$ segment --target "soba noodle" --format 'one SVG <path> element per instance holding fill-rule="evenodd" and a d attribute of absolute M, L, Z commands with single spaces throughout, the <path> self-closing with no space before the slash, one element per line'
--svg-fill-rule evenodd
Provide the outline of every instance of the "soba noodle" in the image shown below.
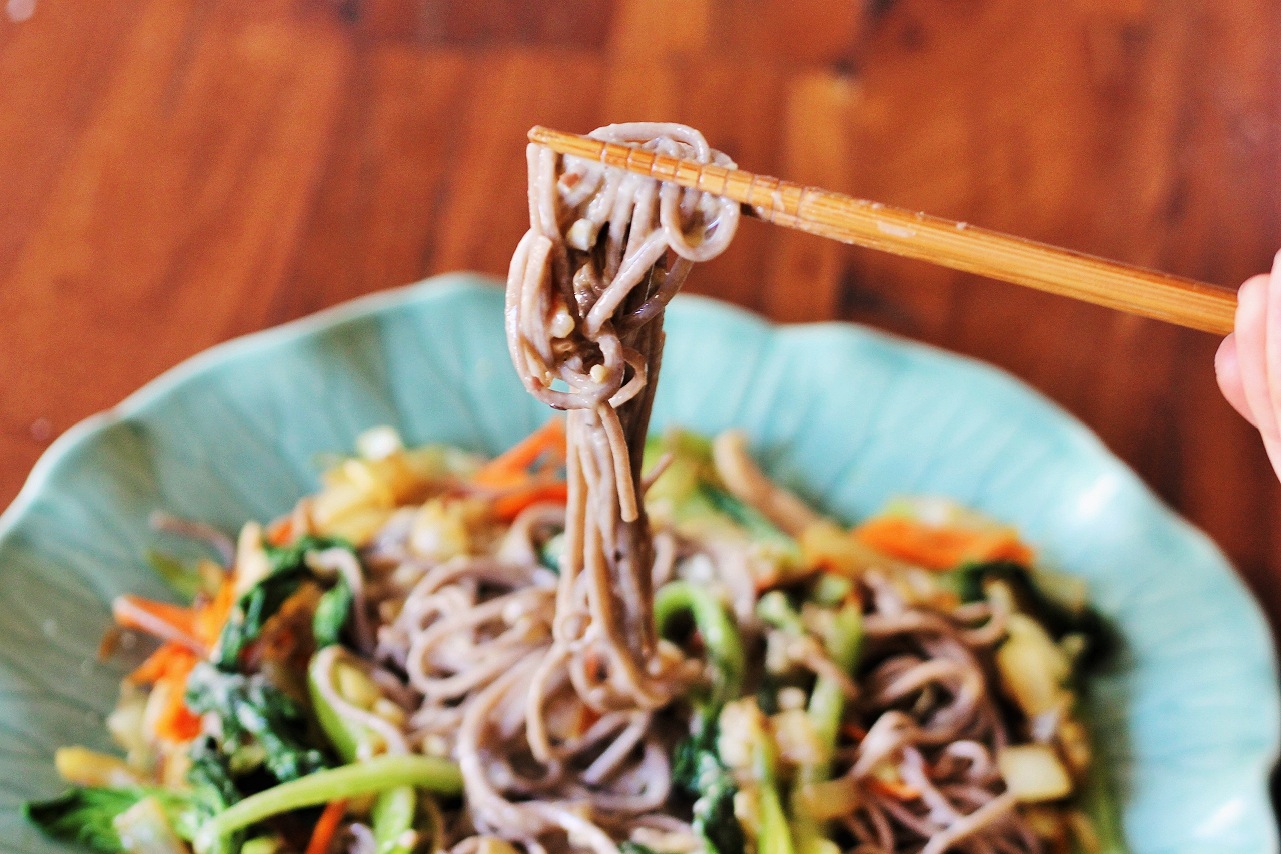
<path fill-rule="evenodd" d="M 649 715 L 688 688 L 688 672 L 677 655 L 657 646 L 653 622 L 653 541 L 638 491 L 641 457 L 661 358 L 663 310 L 694 263 L 716 256 L 732 239 L 740 210 L 732 202 L 582 161 L 565 164 L 549 149 L 528 146 L 531 228 L 516 250 L 509 273 L 506 318 L 509 349 L 527 390 L 550 405 L 568 411 L 569 500 L 566 515 L 566 547 L 551 628 L 552 641 L 528 680 L 512 675 L 493 691 L 485 711 L 496 716 L 505 696 L 525 692 L 529 753 L 560 772 L 567 754 L 550 744 L 542 718 L 550 688 L 571 684 L 583 703 L 619 718 L 616 740 L 600 758 L 623 756 L 644 739 Z M 869 576 L 874 607 L 867 634 L 888 653 L 872 671 L 860 704 L 870 721 L 868 736 L 852 758 L 848 774 L 860 779 L 888 759 L 921 794 L 916 806 L 872 796 L 849 824 L 860 844 L 894 852 L 902 835 L 920 836 L 925 854 L 937 854 L 968 838 L 976 851 L 1040 850 L 1037 838 L 1015 814 L 1013 798 L 1003 795 L 992 757 L 1008 740 L 973 646 L 990 646 L 1003 631 L 999 618 L 978 629 L 906 608 L 890 586 Z M 579 833 L 560 807 L 500 801 L 484 763 L 472 755 L 484 750 L 476 715 L 464 725 L 463 761 L 469 788 L 485 793 L 477 818 L 507 839 L 535 836 L 551 821 L 598 851 L 612 850 L 604 836 Z M 610 825 L 663 804 L 667 771 L 662 750 L 647 741 L 637 793 L 628 798 L 597 791 L 599 759 L 559 794 L 576 794 Z M 734 164 L 689 127 L 665 124 L 628 124 L 598 129 L 591 136 L 730 167 Z M 838 670 L 815 648 L 799 655 L 817 674 Z M 590 659 L 608 664 L 594 675 L 584 663 Z M 964 617 L 988 618 L 981 605 Z M 910 714 L 898 707 L 914 699 Z"/>
<path fill-rule="evenodd" d="M 520 607 L 528 618 L 486 642 L 482 660 L 450 668 L 472 693 L 461 709 L 458 754 L 475 823 L 503 838 L 532 841 L 556 827 L 577 844 L 608 854 L 617 849 L 605 826 L 622 833 L 666 802 L 670 785 L 669 752 L 650 729 L 653 712 L 683 693 L 697 673 L 675 648 L 657 641 L 653 613 L 653 585 L 657 552 L 639 492 L 641 461 L 661 358 L 663 311 L 695 262 L 710 259 L 729 245 L 740 213 L 736 204 L 581 161 L 562 169 L 554 152 L 530 145 L 530 229 L 514 253 L 508 285 L 506 323 L 511 356 L 528 391 L 550 405 L 567 411 L 568 481 L 564 553 L 553 606 L 549 591 L 527 586 L 479 606 L 472 602 L 463 619 L 473 624 Z M 679 125 L 629 124 L 598 129 L 596 138 L 644 145 L 669 154 L 732 166 L 695 131 Z M 583 736 L 569 741 L 553 737 L 546 720 L 550 708 L 579 702 L 601 717 Z M 421 672 L 426 638 L 455 634 L 448 625 L 420 634 L 407 659 L 411 677 Z M 537 765 L 536 777 L 518 773 L 510 756 L 525 756 Z M 427 697 L 436 686 L 426 677 L 415 684 Z"/>

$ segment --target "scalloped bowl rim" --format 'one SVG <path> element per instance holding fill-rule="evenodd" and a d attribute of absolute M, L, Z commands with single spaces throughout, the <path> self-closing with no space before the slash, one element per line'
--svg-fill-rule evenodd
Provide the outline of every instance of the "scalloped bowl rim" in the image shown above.
<path fill-rule="evenodd" d="M 16 496 L 0 516 L 0 542 L 4 542 L 21 523 L 61 462 L 104 429 L 141 415 L 187 381 L 228 360 L 291 341 L 299 340 L 429 295 L 468 291 L 501 283 L 491 275 L 460 271 L 437 275 L 416 283 L 360 296 L 273 327 L 231 338 L 194 354 L 150 380 L 114 406 L 82 419 L 56 438 L 40 456 Z M 1281 718 L 1281 687 L 1278 683 L 1276 647 L 1264 611 L 1216 543 L 1162 500 L 1078 418 L 1015 375 L 991 363 L 860 324 L 841 321 L 789 324 L 775 323 L 741 307 L 698 295 L 684 294 L 679 301 L 700 310 L 734 316 L 766 328 L 858 334 L 907 351 L 917 351 L 966 365 L 972 370 L 1013 386 L 1055 413 L 1067 437 L 1084 450 L 1113 462 L 1118 473 L 1146 495 L 1164 523 L 1172 525 L 1212 552 L 1229 569 L 1227 580 L 1243 589 L 1253 619 L 1263 628 L 1272 675 L 1264 711 L 1270 721 Z M 1266 793 L 1273 768 L 1281 757 L 1281 729 L 1274 729 L 1272 738 L 1261 746 L 1249 766 L 1242 766 L 1242 774 L 1250 773 Z M 1270 851 L 1279 851 L 1274 819 Z"/>

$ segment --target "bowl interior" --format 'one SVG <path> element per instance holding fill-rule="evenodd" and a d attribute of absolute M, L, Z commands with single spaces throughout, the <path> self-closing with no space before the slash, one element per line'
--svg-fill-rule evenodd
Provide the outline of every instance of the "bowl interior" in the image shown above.
<path fill-rule="evenodd" d="M 1213 543 L 1168 510 L 1078 422 L 1019 382 L 989 366 L 846 324 L 779 327 L 715 302 L 683 296 L 672 307 L 654 427 L 676 422 L 708 433 L 734 424 L 745 428 L 769 471 L 842 520 L 861 518 L 897 494 L 946 494 L 1019 527 L 1050 565 L 1088 578 L 1094 602 L 1120 626 L 1127 647 L 1114 673 L 1097 681 L 1091 702 L 1104 760 L 1123 799 L 1126 832 L 1134 852 L 1267 852 L 1278 846 L 1265 780 L 1277 753 L 1278 694 L 1271 638 L 1257 606 Z M 523 392 L 509 364 L 501 329 L 502 294 L 483 278 L 455 275 L 352 303 L 296 323 L 218 347 L 178 367 L 112 410 L 70 430 L 42 459 L 19 498 L 0 521 L 0 747 L 0 837 L 6 850 L 46 854 L 60 850 L 27 827 L 17 811 L 22 800 L 59 791 L 50 760 L 55 747 L 73 742 L 108 749 L 102 723 L 127 662 L 94 659 L 112 597 L 122 592 L 165 595 L 143 558 L 157 540 L 146 523 L 157 507 L 233 531 L 247 519 L 274 517 L 315 486 L 319 459 L 350 448 L 357 433 L 375 424 L 394 424 L 410 442 L 446 441 L 493 453 L 521 437 L 550 414 Z"/>

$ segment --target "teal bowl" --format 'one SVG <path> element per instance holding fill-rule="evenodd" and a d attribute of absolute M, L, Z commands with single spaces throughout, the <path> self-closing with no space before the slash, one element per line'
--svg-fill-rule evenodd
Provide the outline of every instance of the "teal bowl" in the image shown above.
<path fill-rule="evenodd" d="M 1101 736 L 1103 761 L 1122 800 L 1125 831 L 1134 852 L 1277 852 L 1277 829 L 1266 786 L 1278 750 L 1279 700 L 1272 640 L 1260 611 L 1216 546 L 1165 506 L 1079 422 L 1010 376 L 974 361 L 846 324 L 779 327 L 713 301 L 682 296 L 670 311 L 668 347 L 654 424 L 680 423 L 702 431 L 743 426 L 770 472 L 840 518 L 854 521 L 899 494 L 945 494 L 1019 527 L 1051 565 L 1087 578 L 1096 604 L 1115 621 L 1126 639 L 1122 661 L 1093 687 L 1093 718 Z M 291 324 L 214 348 L 174 369 L 116 407 L 73 428 L 43 456 L 0 526 L 0 850 L 46 854 L 61 851 L 23 823 L 20 802 L 60 791 L 51 754 L 66 742 L 109 749 L 103 724 L 125 666 L 94 658 L 113 596 L 126 592 L 165 595 L 142 556 L 155 541 L 146 520 L 157 507 L 233 531 L 244 521 L 276 516 L 317 485 L 318 458 L 350 448 L 365 427 L 392 423 L 413 443 L 446 441 L 490 453 L 509 445 L 549 415 L 523 391 L 508 361 L 501 327 L 502 293 L 475 276 L 455 275 L 359 300 Z"/>

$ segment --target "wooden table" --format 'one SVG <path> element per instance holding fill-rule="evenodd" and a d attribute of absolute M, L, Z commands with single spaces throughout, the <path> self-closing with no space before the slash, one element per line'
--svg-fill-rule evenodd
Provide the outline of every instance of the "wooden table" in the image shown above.
<path fill-rule="evenodd" d="M 78 3 L 38 0 L 30 21 L 0 23 L 0 507 L 13 497 L 34 460 L 56 434 L 206 346 L 378 289 L 456 268 L 502 273 L 525 223 L 523 133 L 535 122 L 581 132 L 608 121 L 658 117 L 692 123 L 746 167 L 1228 285 L 1266 268 L 1281 239 L 1281 7 L 1273 0 L 878 0 L 471 0 L 100 0 Z M 1281 494 L 1255 435 L 1219 398 L 1212 374 L 1212 337 L 747 222 L 733 252 L 696 273 L 690 286 L 788 322 L 846 317 L 1001 364 L 1045 392 L 1087 422 L 1168 501 L 1213 535 L 1236 562 L 1278 626 L 1281 622 Z"/>

